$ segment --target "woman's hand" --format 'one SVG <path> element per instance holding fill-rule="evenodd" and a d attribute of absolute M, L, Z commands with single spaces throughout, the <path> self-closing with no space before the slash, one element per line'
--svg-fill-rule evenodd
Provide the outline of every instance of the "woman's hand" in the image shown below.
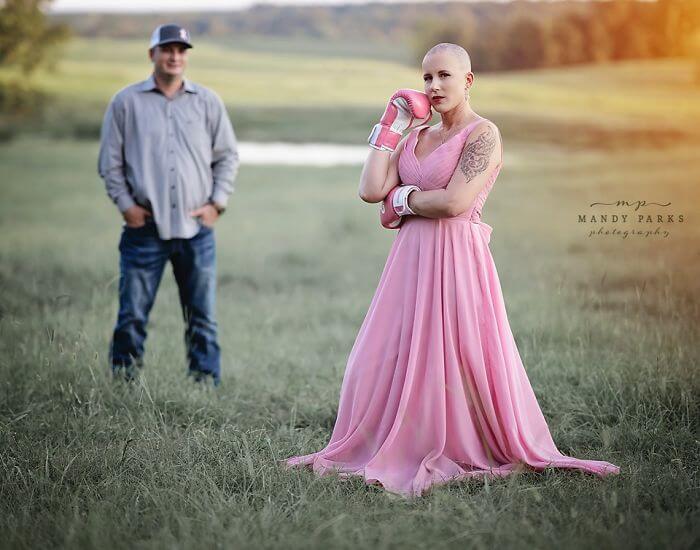
<path fill-rule="evenodd" d="M 394 151 L 404 132 L 408 129 L 422 125 L 428 122 L 432 117 L 431 105 L 428 96 L 424 93 L 416 90 L 406 89 L 400 89 L 392 96 L 379 123 L 375 125 L 368 139 L 370 146 L 379 150 Z"/>
<path fill-rule="evenodd" d="M 408 199 L 410 194 L 415 191 L 420 191 L 420 188 L 414 185 L 408 185 L 406 186 L 398 186 L 391 189 L 382 204 L 380 211 L 380 222 L 385 228 L 392 229 L 398 228 L 401 224 L 405 215 L 415 215 L 408 205 Z"/>

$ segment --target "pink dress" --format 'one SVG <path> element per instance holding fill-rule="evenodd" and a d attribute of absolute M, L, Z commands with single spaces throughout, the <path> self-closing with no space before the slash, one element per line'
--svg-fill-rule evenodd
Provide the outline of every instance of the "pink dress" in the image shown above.
<path fill-rule="evenodd" d="M 362 475 L 367 483 L 380 483 L 386 490 L 407 496 L 419 496 L 432 485 L 481 475 L 504 476 L 528 466 L 537 470 L 551 467 L 577 469 L 599 475 L 618 474 L 621 468 L 608 462 L 565 456 L 556 448 L 522 363 L 509 324 L 496 268 L 488 245 L 492 228 L 480 220 L 482 208 L 500 170 L 499 164 L 468 212 L 449 219 L 430 219 L 417 216 L 406 217 L 393 244 L 376 291 L 351 352 L 343 379 L 336 422 L 328 446 L 314 453 L 287 459 L 286 466 L 308 465 L 319 474 L 337 471 L 341 476 Z M 420 128 L 414 129 L 405 143 L 398 163 L 401 183 L 416 185 L 425 190 L 447 187 L 469 133 L 481 119 L 475 121 L 419 162 L 414 153 Z"/>

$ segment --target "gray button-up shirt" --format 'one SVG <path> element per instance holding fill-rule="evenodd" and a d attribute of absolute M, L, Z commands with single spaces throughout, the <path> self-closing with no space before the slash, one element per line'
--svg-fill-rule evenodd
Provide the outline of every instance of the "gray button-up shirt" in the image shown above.
<path fill-rule="evenodd" d="M 191 211 L 204 205 L 210 200 L 222 205 L 226 204 L 238 171 L 239 163 L 235 134 L 221 98 L 209 89 L 186 80 L 180 91 L 171 100 L 157 89 L 155 80 L 152 74 L 147 80 L 128 86 L 117 93 L 110 102 L 103 120 L 98 166 L 98 172 L 104 180 L 108 194 L 122 213 L 136 203 L 152 211 L 161 239 L 191 238 L 200 230 L 200 222 L 189 215 Z"/>

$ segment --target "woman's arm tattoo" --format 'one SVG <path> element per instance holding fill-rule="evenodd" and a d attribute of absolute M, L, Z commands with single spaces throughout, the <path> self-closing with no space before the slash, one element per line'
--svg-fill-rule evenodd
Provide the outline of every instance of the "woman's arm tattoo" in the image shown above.
<path fill-rule="evenodd" d="M 485 130 L 480 134 L 476 140 L 467 144 L 464 148 L 459 162 L 460 168 L 466 178 L 467 182 L 471 181 L 475 177 L 486 169 L 489 163 L 490 158 L 496 144 L 496 137 L 494 131 L 490 126 L 486 126 Z"/>

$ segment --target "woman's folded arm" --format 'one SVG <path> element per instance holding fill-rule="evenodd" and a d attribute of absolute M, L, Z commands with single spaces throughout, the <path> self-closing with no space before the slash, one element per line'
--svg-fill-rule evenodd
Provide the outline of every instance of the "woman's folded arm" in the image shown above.
<path fill-rule="evenodd" d="M 370 203 L 377 203 L 383 201 L 391 189 L 400 184 L 400 180 L 398 172 L 398 161 L 400 156 L 400 152 L 403 148 L 403 144 L 408 135 L 405 135 L 402 139 L 393 152 L 374 149 L 370 149 L 367 159 L 365 161 L 360 179 L 358 194 L 363 201 Z"/>

